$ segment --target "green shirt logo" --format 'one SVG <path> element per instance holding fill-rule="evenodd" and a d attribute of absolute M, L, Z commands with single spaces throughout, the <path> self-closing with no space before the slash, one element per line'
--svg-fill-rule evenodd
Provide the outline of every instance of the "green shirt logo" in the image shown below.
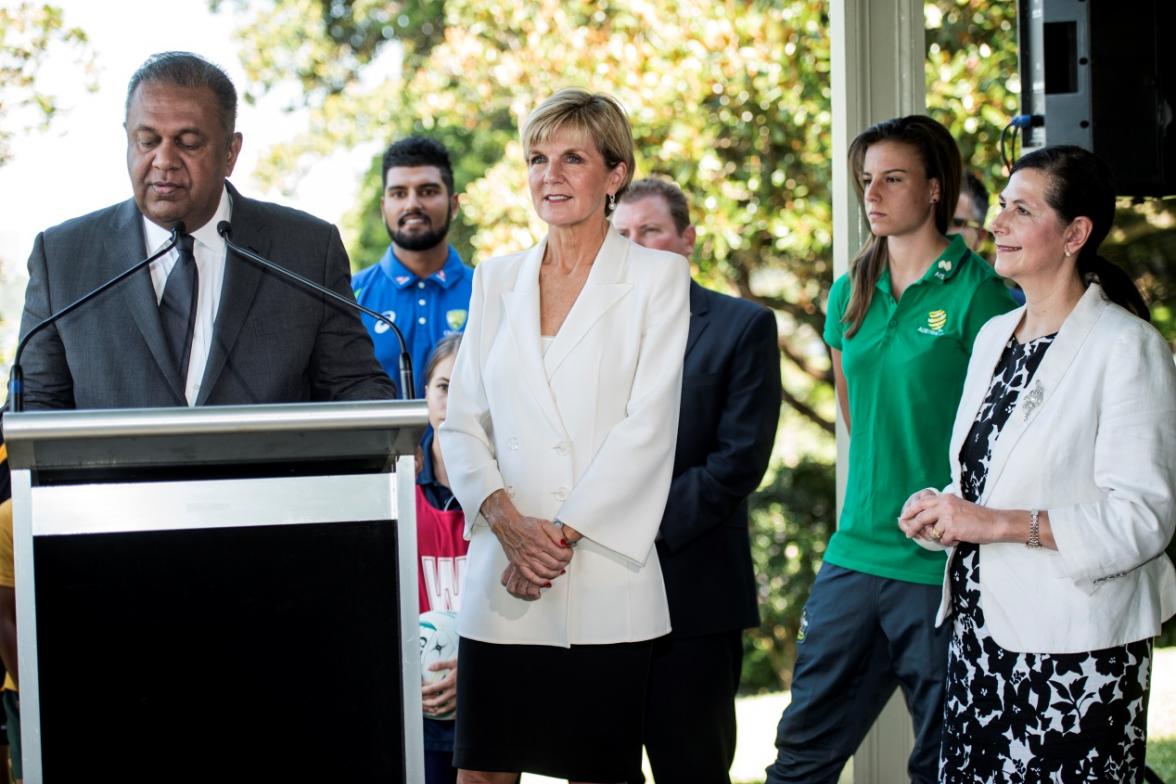
<path fill-rule="evenodd" d="M 947 322 L 947 311 L 939 308 L 928 313 L 926 326 L 921 325 L 917 328 L 920 333 L 935 336 L 940 336 L 944 334 L 945 329 Z"/>

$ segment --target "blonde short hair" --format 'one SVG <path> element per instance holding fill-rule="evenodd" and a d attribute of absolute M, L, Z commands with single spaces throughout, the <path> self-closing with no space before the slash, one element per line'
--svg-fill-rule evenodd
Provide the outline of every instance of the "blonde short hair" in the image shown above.
<path fill-rule="evenodd" d="M 525 156 L 529 158 L 532 145 L 546 141 L 559 130 L 569 127 L 582 132 L 592 139 L 610 171 L 622 162 L 627 166 L 625 178 L 615 195 L 618 202 L 632 180 L 635 167 L 634 145 L 628 115 L 618 100 L 604 93 L 593 93 L 577 88 L 566 88 L 558 91 L 540 104 L 528 117 L 521 133 Z M 606 206 L 606 215 L 611 212 Z"/>

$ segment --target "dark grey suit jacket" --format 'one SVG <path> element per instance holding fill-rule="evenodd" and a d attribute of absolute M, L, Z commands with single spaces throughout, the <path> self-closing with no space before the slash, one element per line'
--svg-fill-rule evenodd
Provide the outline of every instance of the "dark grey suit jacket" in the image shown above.
<path fill-rule="evenodd" d="M 776 322 L 772 311 L 750 302 L 710 291 L 692 281 L 690 293 L 691 313 L 673 478 L 657 546 L 666 587 L 674 637 L 690 637 L 758 626 L 757 592 L 750 547 L 747 497 L 757 488 L 767 468 L 775 438 L 781 402 L 780 358 Z"/>
<path fill-rule="evenodd" d="M 215 405 L 393 398 L 396 388 L 374 357 L 371 341 L 357 316 L 229 252 L 211 349 L 197 405 Z M 187 406 L 182 381 L 164 341 L 155 292 L 148 269 L 144 269 L 34 337 L 22 357 L 26 409 L 158 407 Z M 146 256 L 140 213 L 132 199 L 59 225 L 38 235 L 29 262 L 29 278 L 20 334 Z M 350 298 L 349 261 L 335 227 L 303 212 L 245 198 L 230 185 L 234 241 Z"/>

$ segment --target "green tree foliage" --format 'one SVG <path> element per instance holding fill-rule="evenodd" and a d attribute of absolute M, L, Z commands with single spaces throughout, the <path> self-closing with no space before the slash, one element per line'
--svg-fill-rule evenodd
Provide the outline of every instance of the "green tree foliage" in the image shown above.
<path fill-rule="evenodd" d="M 985 0 L 957 0 L 953 2 L 927 3 L 925 11 L 927 52 L 926 68 L 928 113 L 947 127 L 959 143 L 964 164 L 975 170 L 991 191 L 999 189 L 1005 176 L 1000 154 L 999 139 L 1001 131 L 1019 111 L 1016 3 Z"/>
<path fill-rule="evenodd" d="M 85 33 L 77 27 L 66 27 L 61 9 L 48 3 L 22 2 L 16 5 L 0 6 L 0 166 L 10 158 L 10 142 L 14 135 L 33 128 L 46 126 L 60 109 L 57 98 L 39 87 L 38 71 L 51 56 L 59 55 L 63 49 L 71 52 L 87 79 L 91 78 L 92 56 Z"/>

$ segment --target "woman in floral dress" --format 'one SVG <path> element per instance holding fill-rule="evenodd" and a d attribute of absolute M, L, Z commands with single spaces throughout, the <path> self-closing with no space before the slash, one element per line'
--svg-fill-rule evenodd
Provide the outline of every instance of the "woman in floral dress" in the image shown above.
<path fill-rule="evenodd" d="M 1082 148 L 1063 146 L 1032 151 L 1016 163 L 992 228 L 997 248 L 996 269 L 1025 290 L 1027 306 L 991 320 L 977 337 L 952 437 L 953 483 L 941 493 L 929 488 L 910 496 L 898 521 L 904 532 L 926 546 L 951 548 L 938 623 L 952 617 L 940 776 L 943 782 L 1136 782 L 1143 774 L 1152 639 L 1176 609 L 1176 572 L 1164 552 L 1176 523 L 1176 371 L 1168 344 L 1150 324 L 1148 308 L 1126 273 L 1096 253 L 1114 221 L 1114 188 L 1108 166 Z"/>

